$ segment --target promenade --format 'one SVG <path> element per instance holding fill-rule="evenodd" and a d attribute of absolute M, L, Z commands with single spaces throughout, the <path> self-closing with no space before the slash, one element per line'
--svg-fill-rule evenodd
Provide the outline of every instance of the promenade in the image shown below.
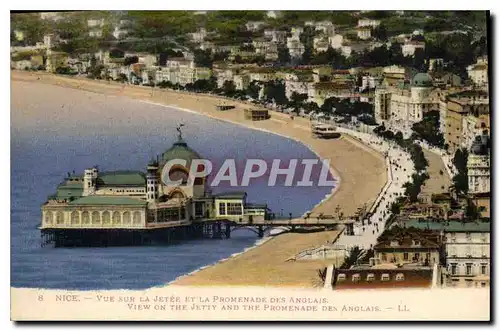
<path fill-rule="evenodd" d="M 338 207 L 344 215 L 352 215 L 361 207 L 365 205 L 370 206 L 377 198 L 387 181 L 386 163 L 383 156 L 374 149 L 356 143 L 347 137 L 333 140 L 324 140 L 312 138 L 309 120 L 302 118 L 291 119 L 288 115 L 272 112 L 272 120 L 253 122 L 244 120 L 243 109 L 253 106 L 245 103 L 207 95 L 156 89 L 83 79 L 75 79 L 42 73 L 22 72 L 12 71 L 12 102 L 22 99 L 20 85 L 32 83 L 53 85 L 109 95 L 116 97 L 128 97 L 193 112 L 235 124 L 284 136 L 303 143 L 323 159 L 329 159 L 334 177 L 340 182 L 335 189 L 311 210 L 312 216 L 321 214 L 333 215 Z M 213 285 L 218 283 L 228 285 L 251 285 L 299 286 L 310 287 L 316 285 L 317 275 L 316 270 L 335 261 L 303 262 L 285 262 L 289 257 L 303 250 L 334 241 L 339 234 L 339 230 L 313 233 L 284 233 L 245 253 L 234 257 L 179 280 L 179 284 L 188 285 Z M 21 122 L 25 125 L 31 125 L 42 119 L 56 118 L 64 122 L 67 116 L 87 123 L 89 114 L 71 111 L 62 106 L 44 110 L 44 114 L 27 112 L 11 114 L 12 122 Z M 108 121 L 114 118 L 127 118 L 131 121 L 135 118 L 145 116 L 140 111 L 115 114 L 106 109 L 106 117 L 91 116 L 93 121 Z M 216 106 L 222 103 L 234 105 L 235 109 L 228 111 L 217 111 Z M 64 96 L 47 93 L 46 99 L 61 98 L 61 105 L 65 104 Z"/>

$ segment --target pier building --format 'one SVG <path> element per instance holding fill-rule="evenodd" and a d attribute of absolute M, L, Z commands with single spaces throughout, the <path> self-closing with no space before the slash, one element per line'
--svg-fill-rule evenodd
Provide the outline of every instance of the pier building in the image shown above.
<path fill-rule="evenodd" d="M 201 236 L 222 237 L 230 237 L 231 226 L 242 225 L 263 224 L 268 216 L 267 204 L 247 204 L 247 194 L 243 192 L 231 192 L 214 194 L 207 188 L 206 177 L 199 177 L 189 180 L 189 169 L 193 160 L 202 158 L 197 152 L 190 148 L 184 140 L 179 126 L 179 136 L 173 146 L 147 164 L 144 171 L 122 171 L 100 172 L 97 167 L 86 169 L 82 175 L 69 174 L 42 206 L 42 220 L 40 228 L 42 233 L 42 244 L 53 242 L 57 245 L 83 245 L 140 244 L 155 241 L 170 241 L 172 236 L 186 238 Z M 166 178 L 164 168 L 170 160 L 184 160 L 185 164 L 176 164 L 167 168 L 170 181 Z"/>

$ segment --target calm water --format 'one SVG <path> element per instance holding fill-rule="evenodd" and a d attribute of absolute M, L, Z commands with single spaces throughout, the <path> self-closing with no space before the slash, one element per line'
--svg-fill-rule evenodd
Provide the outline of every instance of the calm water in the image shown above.
<path fill-rule="evenodd" d="M 37 228 L 40 222 L 40 206 L 49 194 L 53 193 L 68 171 L 82 172 L 84 168 L 97 164 L 102 171 L 125 169 L 143 170 L 150 157 L 168 149 L 176 139 L 175 126 L 185 122 L 184 137 L 188 144 L 202 156 L 219 165 L 225 158 L 235 158 L 240 171 L 245 158 L 262 158 L 268 160 L 278 157 L 287 164 L 289 159 L 317 158 L 314 154 L 299 143 L 277 136 L 247 129 L 197 115 L 131 100 L 54 87 L 27 83 L 13 88 L 25 89 L 30 99 L 12 104 L 11 114 L 32 109 L 44 110 L 29 115 L 30 121 L 13 121 L 11 135 L 11 276 L 12 286 L 75 289 L 115 289 L 119 288 L 138 289 L 161 285 L 182 275 L 241 251 L 254 244 L 257 239 L 255 233 L 247 230 L 235 231 L 230 240 L 197 240 L 169 246 L 102 248 L 40 248 L 40 234 Z M 284 180 L 278 179 L 278 187 L 267 187 L 267 179 L 250 182 L 250 186 L 243 188 L 219 187 L 213 189 L 215 193 L 228 190 L 247 190 L 249 202 L 266 202 L 274 212 L 299 216 L 318 202 L 332 189 L 327 187 L 283 187 Z M 56 118 L 48 110 L 63 108 L 69 115 L 62 115 Z M 70 115 L 87 112 L 85 119 Z"/>

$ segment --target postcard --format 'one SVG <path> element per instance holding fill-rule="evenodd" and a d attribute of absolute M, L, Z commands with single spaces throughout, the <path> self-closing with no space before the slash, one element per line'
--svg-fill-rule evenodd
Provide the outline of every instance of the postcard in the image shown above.
<path fill-rule="evenodd" d="M 103 11 L 11 12 L 11 319 L 15 321 L 364 321 L 490 321 L 491 160 L 488 46 L 489 11 L 135 11 Z"/>

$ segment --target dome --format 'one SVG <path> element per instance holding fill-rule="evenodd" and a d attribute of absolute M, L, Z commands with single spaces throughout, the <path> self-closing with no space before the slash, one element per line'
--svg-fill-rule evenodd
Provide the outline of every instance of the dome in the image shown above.
<path fill-rule="evenodd" d="M 425 73 L 417 73 L 413 78 L 412 82 L 412 86 L 417 87 L 431 87 L 432 85 L 432 80 L 429 74 Z"/>
<path fill-rule="evenodd" d="M 173 145 L 173 146 L 162 154 L 161 161 L 163 164 L 170 160 L 179 159 L 186 160 L 186 167 L 189 168 L 192 160 L 195 159 L 201 159 L 200 155 L 189 147 L 185 141 L 179 138 Z"/>

